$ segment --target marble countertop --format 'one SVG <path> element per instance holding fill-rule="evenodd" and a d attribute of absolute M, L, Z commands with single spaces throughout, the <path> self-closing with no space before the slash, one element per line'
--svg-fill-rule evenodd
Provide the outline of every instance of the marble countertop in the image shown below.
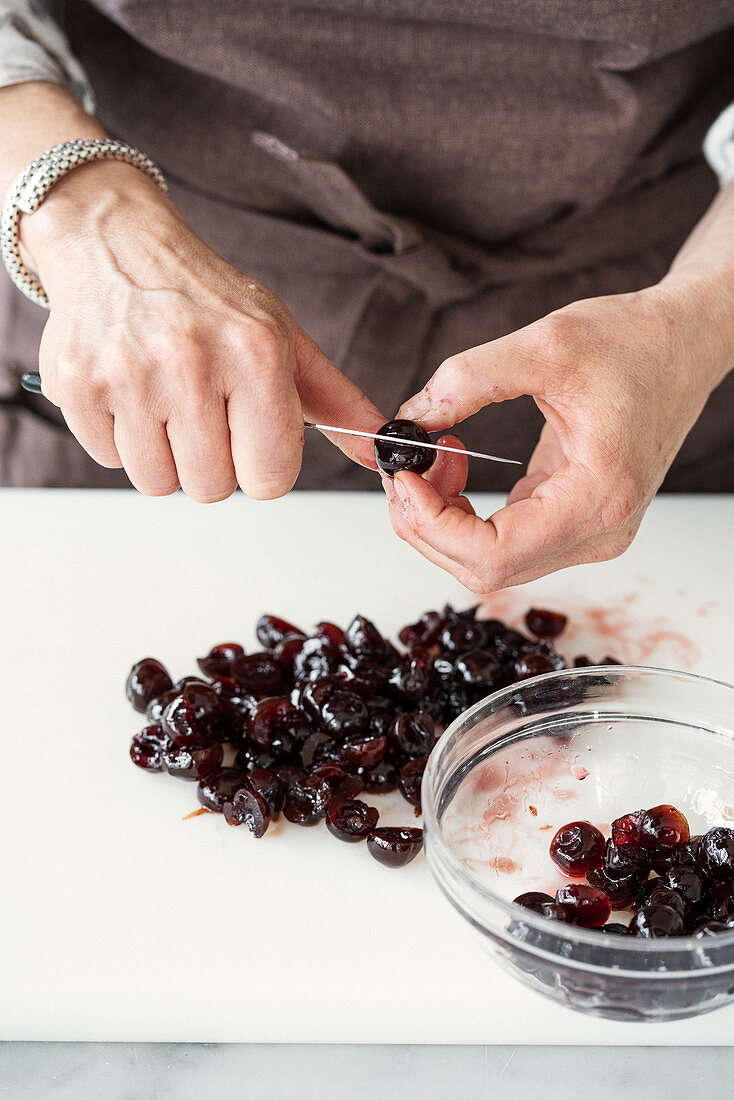
<path fill-rule="evenodd" d="M 691 1096 L 718 1095 L 723 1080 L 730 1079 L 734 1068 L 734 1047 L 698 1047 L 440 1046 L 173 1044 L 89 1043 L 17 1043 L 0 1043 L 0 1096 L 5 1100 L 200 1100 L 205 1096 L 256 1097 L 260 1100 L 356 1100 L 405 1100 L 410 1097 L 431 1100 L 459 1097 L 463 1100 L 522 1100 L 539 1095 L 545 1100 L 581 1100 L 588 1087 L 595 1100 L 616 1100 L 625 1093 L 668 1100 L 691 1100 Z"/>

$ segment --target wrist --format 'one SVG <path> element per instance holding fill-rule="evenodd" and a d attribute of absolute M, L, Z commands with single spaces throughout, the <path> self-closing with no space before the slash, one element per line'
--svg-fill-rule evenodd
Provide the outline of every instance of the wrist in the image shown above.
<path fill-rule="evenodd" d="M 157 223 L 165 215 L 175 215 L 175 208 L 154 182 L 136 167 L 119 161 L 107 160 L 80 165 L 58 181 L 35 214 L 23 214 L 20 220 L 21 251 L 25 262 L 39 277 L 44 286 L 53 281 L 53 274 L 59 264 L 68 265 L 69 249 L 81 248 L 101 226 L 139 227 L 147 222 Z"/>
<path fill-rule="evenodd" d="M 674 266 L 661 282 L 644 293 L 652 295 L 669 328 L 676 370 L 687 373 L 694 388 L 704 386 L 708 394 L 719 384 L 734 365 L 734 273 L 692 264 Z"/>

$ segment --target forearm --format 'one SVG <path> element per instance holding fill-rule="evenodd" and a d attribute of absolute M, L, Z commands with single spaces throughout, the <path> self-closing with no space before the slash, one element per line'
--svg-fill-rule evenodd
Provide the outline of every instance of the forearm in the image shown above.
<path fill-rule="evenodd" d="M 32 215 L 24 215 L 20 220 L 21 244 L 25 260 L 44 279 L 44 259 L 67 239 L 84 231 L 103 208 L 114 206 L 121 212 L 126 203 L 121 200 L 166 202 L 155 184 L 134 167 L 115 161 L 103 161 L 82 166 L 73 170 L 54 187 L 38 211 Z M 4 197 L 17 175 L 41 153 L 59 143 L 78 138 L 98 139 L 106 136 L 105 131 L 68 91 L 50 82 L 29 82 L 0 89 L 0 193 Z"/>
<path fill-rule="evenodd" d="M 700 367 L 710 373 L 713 388 L 734 366 L 734 181 L 722 188 L 704 216 L 697 224 L 685 242 L 660 286 L 673 302 L 679 303 L 687 325 L 695 333 L 695 342 L 700 351 Z"/>

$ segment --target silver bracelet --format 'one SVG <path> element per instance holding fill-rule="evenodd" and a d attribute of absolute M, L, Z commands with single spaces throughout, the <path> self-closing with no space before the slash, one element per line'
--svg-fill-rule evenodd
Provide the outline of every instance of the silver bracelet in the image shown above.
<path fill-rule="evenodd" d="M 7 195 L 0 217 L 0 247 L 4 264 L 14 284 L 32 301 L 49 310 L 50 302 L 40 282 L 24 264 L 20 252 L 20 219 L 23 214 L 32 214 L 38 209 L 56 183 L 71 170 L 82 164 L 100 160 L 113 159 L 132 165 L 145 173 L 167 194 L 168 189 L 163 174 L 153 161 L 140 151 L 120 142 L 109 140 L 76 139 L 53 147 L 39 156 L 18 176 Z"/>

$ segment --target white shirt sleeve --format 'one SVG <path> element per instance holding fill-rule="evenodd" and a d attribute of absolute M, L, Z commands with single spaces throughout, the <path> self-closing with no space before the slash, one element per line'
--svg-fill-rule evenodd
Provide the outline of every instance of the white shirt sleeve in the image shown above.
<path fill-rule="evenodd" d="M 47 81 L 61 85 L 71 91 L 90 114 L 94 112 L 94 95 L 84 70 L 71 51 L 67 40 L 51 13 L 56 0 L 0 0 L 0 87 L 33 81 Z"/>
<path fill-rule="evenodd" d="M 709 164 L 716 173 L 722 188 L 734 178 L 734 104 L 731 104 L 716 120 L 709 130 L 704 141 L 703 150 Z"/>

